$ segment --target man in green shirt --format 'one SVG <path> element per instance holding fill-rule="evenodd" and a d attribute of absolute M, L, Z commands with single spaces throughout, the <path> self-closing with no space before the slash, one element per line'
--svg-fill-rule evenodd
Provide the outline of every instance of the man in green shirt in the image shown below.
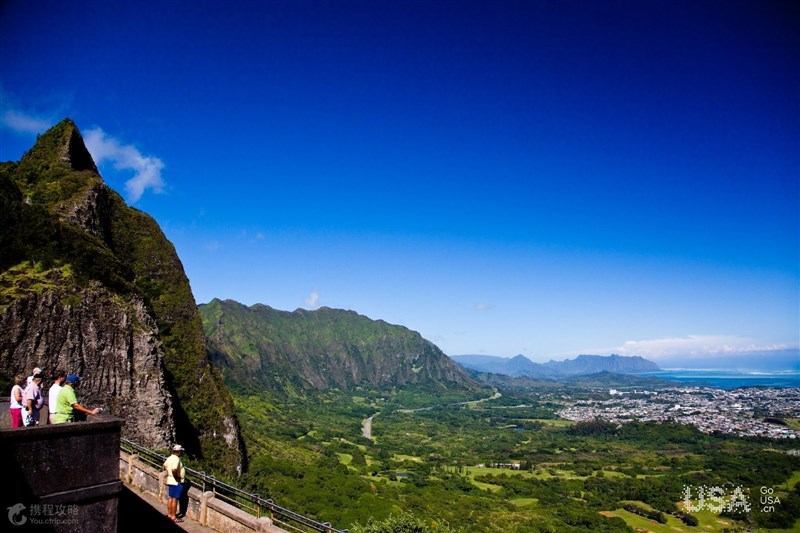
<path fill-rule="evenodd" d="M 70 374 L 67 378 L 64 386 L 59 393 L 56 401 L 57 411 L 53 423 L 75 422 L 75 411 L 87 414 L 96 415 L 102 410 L 98 408 L 90 410 L 78 403 L 76 394 L 74 387 L 80 382 L 81 378 L 75 374 Z"/>

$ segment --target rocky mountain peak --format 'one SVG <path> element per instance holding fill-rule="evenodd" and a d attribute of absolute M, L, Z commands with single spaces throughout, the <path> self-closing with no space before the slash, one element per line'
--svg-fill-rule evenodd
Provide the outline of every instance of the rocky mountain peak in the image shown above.
<path fill-rule="evenodd" d="M 72 169 L 77 171 L 90 170 L 96 173 L 98 171 L 95 163 L 91 155 L 85 145 L 83 138 L 78 129 L 70 119 L 69 123 L 71 124 L 69 136 L 66 142 L 59 153 L 59 160 L 69 165 Z"/>
<path fill-rule="evenodd" d="M 36 163 L 40 164 L 45 163 L 53 164 L 58 163 L 66 164 L 72 171 L 87 171 L 98 172 L 96 165 L 84 142 L 83 138 L 76 124 L 70 118 L 66 118 L 39 137 L 35 145 L 23 158 L 21 163 L 23 165 Z"/>
<path fill-rule="evenodd" d="M 0 378 L 28 372 L 35 365 L 51 373 L 59 368 L 87 375 L 82 388 L 85 400 L 126 419 L 123 435 L 146 445 L 162 449 L 177 438 L 192 454 L 230 473 L 246 467 L 246 455 L 230 395 L 206 352 L 201 322 L 189 282 L 175 250 L 153 218 L 129 206 L 103 182 L 75 124 L 67 118 L 41 136 L 19 163 L 0 163 L 0 347 Z"/>

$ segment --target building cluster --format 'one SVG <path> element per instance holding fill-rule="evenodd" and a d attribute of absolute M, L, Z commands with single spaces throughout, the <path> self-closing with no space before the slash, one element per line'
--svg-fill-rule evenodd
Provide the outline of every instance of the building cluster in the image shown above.
<path fill-rule="evenodd" d="M 495 462 L 487 464 L 483 463 L 475 465 L 478 468 L 485 468 L 485 467 L 501 469 L 520 470 L 521 468 L 521 463 L 518 461 L 507 463 L 503 463 Z"/>
<path fill-rule="evenodd" d="M 800 439 L 800 432 L 780 422 L 785 418 L 800 418 L 800 388 L 779 389 L 775 388 L 747 388 L 730 390 L 707 388 L 668 388 L 653 392 L 648 391 L 634 394 L 623 394 L 615 390 L 609 391 L 611 398 L 607 400 L 594 400 L 572 402 L 557 413 L 563 418 L 575 421 L 587 421 L 600 419 L 616 423 L 624 423 L 634 421 L 674 422 L 694 426 L 704 433 L 719 432 L 741 436 Z"/>

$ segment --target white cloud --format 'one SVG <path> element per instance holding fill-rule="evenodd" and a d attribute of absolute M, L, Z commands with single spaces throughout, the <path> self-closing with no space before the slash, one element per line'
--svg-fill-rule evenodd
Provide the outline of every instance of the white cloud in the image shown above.
<path fill-rule="evenodd" d="M 484 311 L 490 311 L 494 309 L 494 306 L 487 304 L 483 303 L 479 303 L 474 305 L 474 309 L 479 312 Z"/>
<path fill-rule="evenodd" d="M 748 338 L 724 335 L 687 335 L 689 336 L 644 340 L 629 340 L 616 350 L 621 355 L 638 355 L 655 359 L 680 356 L 696 358 L 788 349 L 796 347 L 786 344 L 759 344 Z"/>
<path fill-rule="evenodd" d="M 305 300 L 306 305 L 312 308 L 316 307 L 319 301 L 320 296 L 318 290 L 314 289 Z"/>
<path fill-rule="evenodd" d="M 133 203 L 139 200 L 145 191 L 149 189 L 156 193 L 162 193 L 165 185 L 161 175 L 164 164 L 159 158 L 152 156 L 144 156 L 135 146 L 128 144 L 123 144 L 118 140 L 109 136 L 99 127 L 85 131 L 84 138 L 85 144 L 98 166 L 107 161 L 113 164 L 114 168 L 121 171 L 134 171 L 134 176 L 125 182 L 125 186 L 128 200 Z"/>
<path fill-rule="evenodd" d="M 0 114 L 0 125 L 5 128 L 22 135 L 33 135 L 43 133 L 56 123 L 55 115 L 50 113 L 47 114 L 36 111 L 31 111 L 29 107 L 22 104 L 16 96 L 7 90 L 0 83 L 0 104 L 2 111 Z"/>
<path fill-rule="evenodd" d="M 34 116 L 15 109 L 6 109 L 0 116 L 0 122 L 4 126 L 18 133 L 29 134 L 34 134 L 43 133 L 51 127 L 52 123 L 50 120 Z"/>

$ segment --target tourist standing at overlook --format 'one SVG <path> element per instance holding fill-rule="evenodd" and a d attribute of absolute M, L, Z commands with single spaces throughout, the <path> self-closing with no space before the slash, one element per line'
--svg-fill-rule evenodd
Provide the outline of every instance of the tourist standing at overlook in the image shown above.
<path fill-rule="evenodd" d="M 185 449 L 180 444 L 176 444 L 172 447 L 173 453 L 164 461 L 163 466 L 167 473 L 167 481 L 169 498 L 167 508 L 167 516 L 175 522 L 183 522 L 183 520 L 177 517 L 178 503 L 183 491 L 185 471 L 181 458 Z"/>
<path fill-rule="evenodd" d="M 64 370 L 58 370 L 56 373 L 55 381 L 48 391 L 48 409 L 49 407 L 48 421 L 51 425 L 55 423 L 55 415 L 57 412 L 57 399 L 60 392 L 66 379 L 66 374 Z"/>
<path fill-rule="evenodd" d="M 22 414 L 24 403 L 22 386 L 25 382 L 25 379 L 23 375 L 17 375 L 14 379 L 14 384 L 11 391 L 10 398 L 10 410 L 12 423 L 11 428 L 23 427 Z"/>
<path fill-rule="evenodd" d="M 27 426 L 39 425 L 40 410 L 44 404 L 44 400 L 41 391 L 41 385 L 43 378 L 42 373 L 36 373 L 25 389 L 24 393 L 25 407 L 27 411 L 23 419 L 23 424 Z"/>
<path fill-rule="evenodd" d="M 27 379 L 26 386 L 30 384 L 33 380 L 35 375 L 37 374 L 41 374 L 42 370 L 38 367 L 35 367 L 31 375 L 27 377 Z"/>
<path fill-rule="evenodd" d="M 78 403 L 76 394 L 74 387 L 80 382 L 81 378 L 75 374 L 70 374 L 66 379 L 65 384 L 59 393 L 56 402 L 56 415 L 54 418 L 54 423 L 75 422 L 75 412 L 87 414 L 96 415 L 102 410 L 98 408 L 90 410 Z"/>

